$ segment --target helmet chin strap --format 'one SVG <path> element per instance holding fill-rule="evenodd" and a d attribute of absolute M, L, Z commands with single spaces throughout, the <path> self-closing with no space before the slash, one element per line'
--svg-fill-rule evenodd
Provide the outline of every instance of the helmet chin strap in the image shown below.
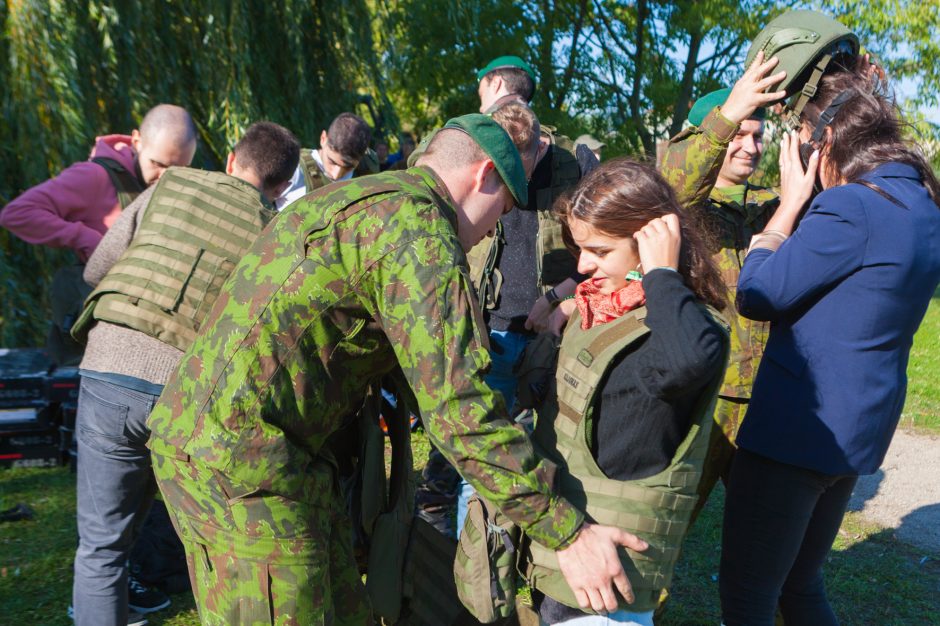
<path fill-rule="evenodd" d="M 831 64 L 847 69 L 851 64 L 850 60 L 856 57 L 850 44 L 846 41 L 840 41 L 832 46 L 815 61 L 812 72 L 800 91 L 792 96 L 785 108 L 785 125 L 790 130 L 797 130 L 800 126 L 800 116 L 805 106 L 815 95 L 818 89 L 818 83 Z"/>
<path fill-rule="evenodd" d="M 821 114 L 809 141 L 801 143 L 799 147 L 799 152 L 804 170 L 808 167 L 809 160 L 812 154 L 816 149 L 826 130 L 829 127 L 841 108 L 852 98 L 858 93 L 853 89 L 849 89 L 839 94 Z M 817 194 L 822 191 L 820 180 L 817 172 L 816 182 L 814 184 L 814 190 Z"/>

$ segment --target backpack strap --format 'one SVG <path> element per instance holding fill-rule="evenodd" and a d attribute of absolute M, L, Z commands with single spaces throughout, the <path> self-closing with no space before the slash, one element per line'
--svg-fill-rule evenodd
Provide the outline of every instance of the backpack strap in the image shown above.
<path fill-rule="evenodd" d="M 117 192 L 119 202 L 123 211 L 140 193 L 146 189 L 146 185 L 142 183 L 135 173 L 128 170 L 117 160 L 106 157 L 95 157 L 90 160 L 104 168 Z"/>

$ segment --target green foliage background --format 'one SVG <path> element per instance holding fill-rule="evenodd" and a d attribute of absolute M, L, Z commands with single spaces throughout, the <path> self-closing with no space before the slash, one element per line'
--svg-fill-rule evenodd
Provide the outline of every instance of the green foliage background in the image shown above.
<path fill-rule="evenodd" d="M 351 109 L 383 125 L 383 134 L 407 130 L 421 135 L 454 115 L 477 110 L 476 70 L 498 54 L 518 54 L 528 60 L 540 78 L 534 106 L 542 121 L 573 137 L 588 131 L 608 142 L 605 155 L 653 155 L 664 140 L 680 129 L 694 98 L 735 80 L 751 37 L 774 15 L 789 8 L 817 8 L 839 17 L 858 32 L 895 80 L 916 79 L 918 86 L 909 110 L 925 143 L 940 157 L 940 127 L 918 113 L 940 104 L 940 3 L 887 0 L 632 0 L 347 0 L 343 2 L 320 0 L 199 0 L 0 0 L 0 205 L 88 154 L 96 135 L 131 131 L 149 107 L 164 101 L 188 107 L 198 125 L 200 140 L 194 166 L 216 169 L 247 124 L 265 118 L 290 127 L 306 146 L 314 146 L 321 131 L 338 112 Z M 46 325 L 46 286 L 54 269 L 71 261 L 71 253 L 28 245 L 0 229 L 0 347 L 41 345 Z M 761 180 L 773 183 L 776 167 L 769 153 Z M 372 99 L 374 118 L 360 102 L 362 95 Z"/>

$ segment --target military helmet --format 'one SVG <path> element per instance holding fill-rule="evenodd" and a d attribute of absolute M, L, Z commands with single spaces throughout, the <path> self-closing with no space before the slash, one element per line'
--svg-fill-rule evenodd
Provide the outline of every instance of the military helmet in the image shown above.
<path fill-rule="evenodd" d="M 745 66 L 749 67 L 759 51 L 763 51 L 765 60 L 775 56 L 780 60 L 774 71 L 787 70 L 786 78 L 778 85 L 770 88 L 776 90 L 785 90 L 789 99 L 785 107 L 786 122 L 789 127 L 799 126 L 799 116 L 806 103 L 815 95 L 819 79 L 833 61 L 840 62 L 848 67 L 854 66 L 854 61 L 859 52 L 859 38 L 840 22 L 822 13 L 809 10 L 793 10 L 780 15 L 767 24 L 753 41 L 746 57 Z"/>

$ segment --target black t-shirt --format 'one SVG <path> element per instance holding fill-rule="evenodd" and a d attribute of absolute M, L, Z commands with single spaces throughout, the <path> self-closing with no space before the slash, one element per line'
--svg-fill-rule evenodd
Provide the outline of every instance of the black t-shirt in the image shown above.
<path fill-rule="evenodd" d="M 504 277 L 496 307 L 487 311 L 486 320 L 488 327 L 493 330 L 532 333 L 524 328 L 524 324 L 535 301 L 542 295 L 538 285 L 537 261 L 536 263 L 538 230 L 537 191 L 551 187 L 553 168 L 553 149 L 549 150 L 536 167 L 528 186 L 528 203 L 526 207 L 516 207 L 501 218 L 504 242 L 495 266 Z M 572 277 L 579 281 L 584 278 L 576 274 Z"/>

